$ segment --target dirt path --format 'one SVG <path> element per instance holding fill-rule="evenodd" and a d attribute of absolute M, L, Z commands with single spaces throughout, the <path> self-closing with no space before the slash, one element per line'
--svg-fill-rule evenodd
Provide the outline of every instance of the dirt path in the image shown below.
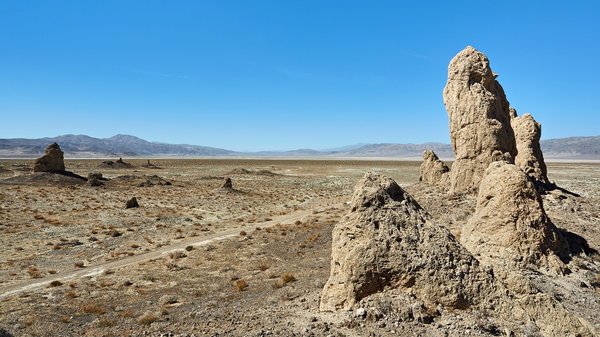
<path fill-rule="evenodd" d="M 25 280 L 0 289 L 0 298 L 43 287 L 54 281 L 59 281 L 64 282 L 84 277 L 88 277 L 98 275 L 109 269 L 115 269 L 161 257 L 174 251 L 181 250 L 188 246 L 200 246 L 239 235 L 241 231 L 251 231 L 258 227 L 270 227 L 276 224 L 298 220 L 305 217 L 332 207 L 339 207 L 344 203 L 321 206 L 280 216 L 269 221 L 261 223 L 257 223 L 208 235 L 202 238 L 191 238 L 169 245 L 158 248 L 152 251 L 112 261 L 94 264 L 88 266 L 82 269 L 67 271 L 42 278 Z"/>

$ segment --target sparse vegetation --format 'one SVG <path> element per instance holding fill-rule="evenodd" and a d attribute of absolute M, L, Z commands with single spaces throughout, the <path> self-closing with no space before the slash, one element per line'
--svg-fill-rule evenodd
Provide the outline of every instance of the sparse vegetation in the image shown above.
<path fill-rule="evenodd" d="M 139 323 L 145 325 L 149 325 L 158 320 L 160 318 L 156 315 L 151 313 L 145 313 L 145 314 L 139 317 L 138 320 Z"/>
<path fill-rule="evenodd" d="M 102 305 L 96 303 L 90 302 L 82 305 L 81 306 L 81 311 L 85 313 L 90 313 L 100 315 L 106 313 L 106 308 Z"/>
<path fill-rule="evenodd" d="M 246 281 L 242 279 L 237 279 L 239 280 L 234 281 L 234 285 L 238 292 L 241 292 L 247 289 L 248 285 Z"/>

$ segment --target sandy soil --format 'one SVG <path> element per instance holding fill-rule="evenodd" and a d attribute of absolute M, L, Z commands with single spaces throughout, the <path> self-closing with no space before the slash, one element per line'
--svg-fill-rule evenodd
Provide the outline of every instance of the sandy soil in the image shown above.
<path fill-rule="evenodd" d="M 150 160 L 157 168 L 142 167 L 146 160 L 127 160 L 136 167 L 128 169 L 98 168 L 102 160 L 66 160 L 67 169 L 83 176 L 97 171 L 110 180 L 102 186 L 27 183 L 15 184 L 14 177 L 27 174 L 28 161 L 0 160 L 0 179 L 14 178 L 12 183 L 0 183 L 0 330 L 10 336 L 157 336 L 161 334 L 175 336 L 392 336 L 498 335 L 488 325 L 460 321 L 460 315 L 449 314 L 427 323 L 415 320 L 361 319 L 350 312 L 334 314 L 318 312 L 319 294 L 329 274 L 331 230 L 344 212 L 355 182 L 367 171 L 382 173 L 398 181 L 432 216 L 436 222 L 449 228 L 458 237 L 476 202 L 472 196 L 451 196 L 418 183 L 418 162 L 321 160 Z M 593 248 L 600 250 L 600 164 L 553 163 L 549 165 L 549 177 L 571 193 L 557 192 L 544 196 L 545 209 L 556 225 L 584 237 Z M 591 277 L 585 294 L 578 290 L 564 295 L 566 304 L 600 325 L 598 296 L 586 296 L 599 292 Z M 231 177 L 235 191 L 220 189 L 224 177 Z M 135 195 L 141 207 L 125 209 L 125 202 Z"/>

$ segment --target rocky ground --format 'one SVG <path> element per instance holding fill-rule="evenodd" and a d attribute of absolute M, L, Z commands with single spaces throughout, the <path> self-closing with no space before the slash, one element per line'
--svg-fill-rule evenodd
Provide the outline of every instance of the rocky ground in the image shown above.
<path fill-rule="evenodd" d="M 157 168 L 141 167 L 147 161 L 130 161 L 135 167 L 122 169 L 100 168 L 101 160 L 66 160 L 66 169 L 82 176 L 97 172 L 110 179 L 101 186 L 48 183 L 22 178 L 29 164 L 24 161 L 0 160 L 0 179 L 13 179 L 0 185 L 0 325 L 6 335 L 19 336 L 193 336 L 495 336 L 507 334 L 484 317 L 456 312 L 422 314 L 416 308 L 401 317 L 367 307 L 352 312 L 324 313 L 318 310 L 321 291 L 329 276 L 332 228 L 344 213 L 355 183 L 368 170 L 392 177 L 429 212 L 436 223 L 446 227 L 457 237 L 475 208 L 475 197 L 466 195 L 450 196 L 437 188 L 418 183 L 419 163 L 383 161 L 205 160 L 151 160 Z M 568 191 L 555 191 L 544 196 L 544 207 L 555 225 L 586 238 L 592 248 L 600 250 L 600 164 L 549 164 L 549 178 Z M 600 328 L 600 279 L 593 273 L 574 282 L 573 278 L 539 279 L 538 286 L 554 294 L 566 306 Z M 231 177 L 236 192 L 220 188 L 224 177 Z M 125 201 L 135 196 L 142 207 L 125 209 Z M 132 263 L 112 268 L 109 264 L 126 260 Z M 214 240 L 221 233 L 235 234 L 221 240 Z"/>

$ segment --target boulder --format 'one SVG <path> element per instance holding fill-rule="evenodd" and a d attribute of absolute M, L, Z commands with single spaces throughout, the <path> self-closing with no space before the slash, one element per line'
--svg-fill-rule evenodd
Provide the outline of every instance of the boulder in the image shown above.
<path fill-rule="evenodd" d="M 493 73 L 490 67 L 488 57 L 472 47 L 468 46 L 454 57 L 451 61 L 448 68 L 448 79 L 443 92 L 444 102 L 449 118 L 451 142 L 456 158 L 450 174 L 450 193 L 476 192 L 485 170 L 492 161 L 503 160 L 513 163 L 517 152 L 514 134 L 510 124 L 509 103 L 506 98 L 503 88 L 496 80 L 497 74 Z"/>
<path fill-rule="evenodd" d="M 57 143 L 52 143 L 46 148 L 45 153 L 42 157 L 36 159 L 33 168 L 33 172 L 65 172 L 64 158 L 64 154 Z"/>
<path fill-rule="evenodd" d="M 227 178 L 224 178 L 221 188 L 226 189 L 232 189 L 232 182 L 230 178 L 226 177 Z"/>
<path fill-rule="evenodd" d="M 532 180 L 540 190 L 549 187 L 550 183 L 547 176 L 547 171 L 540 145 L 541 129 L 541 124 L 534 119 L 531 114 L 525 114 L 520 117 L 516 115 L 516 110 L 511 109 L 511 125 L 514 131 L 517 149 L 517 154 L 515 157 L 515 165 L 522 169 Z"/>
<path fill-rule="evenodd" d="M 447 165 L 439 159 L 435 153 L 431 150 L 425 150 L 422 155 L 424 160 L 420 167 L 420 175 L 419 180 L 429 185 L 446 187 L 448 183 L 449 179 L 449 174 L 450 170 Z"/>
<path fill-rule="evenodd" d="M 351 209 L 333 229 L 331 272 L 321 296 L 320 309 L 326 311 L 351 309 L 361 299 L 387 289 L 397 289 L 411 293 L 419 301 L 431 308 L 438 306 L 454 309 L 463 309 L 481 303 L 483 297 L 492 295 L 496 290 L 493 278 L 465 248 L 461 246 L 449 231 L 428 221 L 428 214 L 392 179 L 368 172 L 357 184 L 351 202 Z"/>
<path fill-rule="evenodd" d="M 515 165 L 504 162 L 495 162 L 490 164 L 480 185 L 475 212 L 472 217 L 468 220 L 461 233 L 461 243 L 481 260 L 489 264 L 502 265 L 509 267 L 523 267 L 532 264 L 547 270 L 560 271 L 565 267 L 558 256 L 564 256 L 568 254 L 568 244 L 559 230 L 551 223 L 542 206 L 542 200 L 535 187 L 525 173 Z"/>
<path fill-rule="evenodd" d="M 136 197 L 133 197 L 126 202 L 126 206 L 125 207 L 126 209 L 131 208 L 135 208 L 139 207 L 139 205 Z"/>

